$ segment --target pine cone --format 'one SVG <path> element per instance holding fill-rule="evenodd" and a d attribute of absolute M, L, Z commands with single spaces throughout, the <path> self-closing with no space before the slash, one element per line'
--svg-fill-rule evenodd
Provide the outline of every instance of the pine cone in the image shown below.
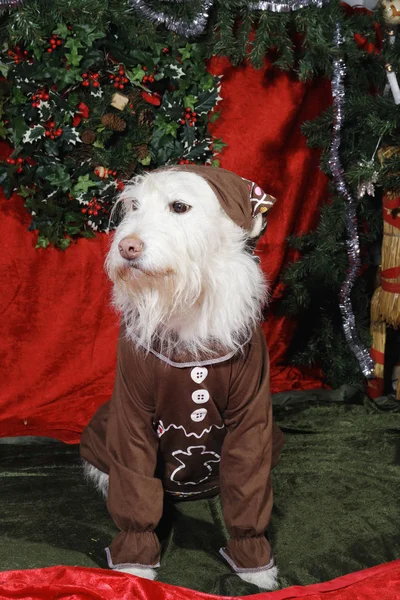
<path fill-rule="evenodd" d="M 136 154 L 139 160 L 141 160 L 147 157 L 148 155 L 148 145 L 146 144 L 142 144 L 138 146 L 137 146 L 135 150 L 136 150 Z"/>
<path fill-rule="evenodd" d="M 144 110 L 140 112 L 138 119 L 139 125 L 142 126 L 147 126 L 151 127 L 153 125 L 154 121 L 154 116 L 153 112 L 149 109 L 144 109 Z"/>
<path fill-rule="evenodd" d="M 134 104 L 140 101 L 141 99 L 141 91 L 137 89 L 133 89 L 128 95 L 128 96 L 130 103 Z"/>
<path fill-rule="evenodd" d="M 134 174 L 135 174 L 137 166 L 137 162 L 136 161 L 132 161 L 126 168 L 122 169 L 122 170 L 119 175 L 121 180 L 127 180 L 131 179 Z"/>
<path fill-rule="evenodd" d="M 82 133 L 81 138 L 83 143 L 89 145 L 93 144 L 96 139 L 96 134 L 93 130 L 87 129 L 89 130 L 86 130 Z"/>
<path fill-rule="evenodd" d="M 107 113 L 102 117 L 101 121 L 104 126 L 113 131 L 122 132 L 126 129 L 127 124 L 123 119 L 116 115 L 111 113 Z"/>

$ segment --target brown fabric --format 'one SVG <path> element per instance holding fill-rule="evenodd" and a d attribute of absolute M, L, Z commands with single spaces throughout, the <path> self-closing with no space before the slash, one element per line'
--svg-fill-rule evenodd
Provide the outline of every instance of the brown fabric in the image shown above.
<path fill-rule="evenodd" d="M 253 224 L 253 218 L 261 211 L 264 217 L 275 202 L 275 198 L 266 194 L 254 183 L 244 179 L 232 172 L 221 168 L 211 167 L 196 165 L 180 165 L 182 166 L 170 167 L 175 170 L 180 170 L 194 173 L 204 178 L 214 191 L 223 209 L 230 218 L 238 225 L 247 231 L 251 231 Z"/>
<path fill-rule="evenodd" d="M 226 548 L 238 568 L 253 568 L 269 564 L 270 548 L 265 535 L 272 507 L 272 493 L 270 477 L 271 465 L 276 462 L 284 440 L 280 430 L 272 423 L 272 405 L 269 390 L 269 360 L 262 329 L 258 328 L 242 353 L 222 362 L 200 367 L 188 366 L 178 367 L 169 365 L 152 353 L 147 355 L 126 339 L 122 328 L 119 340 L 117 376 L 112 400 L 100 408 L 84 432 L 81 443 L 81 456 L 110 476 L 108 506 L 111 515 L 120 530 L 110 547 L 113 565 L 124 563 L 156 565 L 160 557 L 159 543 L 153 532 L 161 517 L 164 491 L 175 498 L 200 498 L 221 493 L 224 517 L 231 538 Z M 154 475 L 160 471 L 160 480 Z"/>

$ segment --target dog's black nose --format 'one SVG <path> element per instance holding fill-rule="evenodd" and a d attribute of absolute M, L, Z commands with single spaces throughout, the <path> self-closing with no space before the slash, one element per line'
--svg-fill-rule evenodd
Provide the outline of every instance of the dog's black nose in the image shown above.
<path fill-rule="evenodd" d="M 120 253 L 122 257 L 128 260 L 132 260 L 138 258 L 142 252 L 144 246 L 143 241 L 138 238 L 134 236 L 129 236 L 124 238 L 119 242 L 118 247 Z"/>

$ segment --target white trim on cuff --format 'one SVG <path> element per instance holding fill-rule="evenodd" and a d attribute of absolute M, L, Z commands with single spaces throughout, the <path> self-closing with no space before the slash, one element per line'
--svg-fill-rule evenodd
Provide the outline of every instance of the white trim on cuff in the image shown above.
<path fill-rule="evenodd" d="M 110 551 L 108 547 L 105 549 L 107 560 L 108 565 L 110 569 L 133 568 L 153 569 L 157 568 L 161 566 L 159 561 L 156 565 L 147 565 L 136 563 L 122 563 L 115 565 L 113 564 Z"/>
<path fill-rule="evenodd" d="M 228 563 L 231 567 L 236 573 L 255 573 L 268 570 L 274 567 L 275 563 L 274 556 L 272 555 L 270 560 L 268 564 L 264 566 L 253 568 L 242 568 L 238 567 L 227 553 L 225 546 L 224 548 L 220 548 L 219 552 L 221 555 Z"/>

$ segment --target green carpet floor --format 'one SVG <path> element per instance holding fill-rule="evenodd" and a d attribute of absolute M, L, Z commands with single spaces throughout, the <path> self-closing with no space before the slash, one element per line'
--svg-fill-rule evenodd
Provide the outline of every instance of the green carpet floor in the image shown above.
<path fill-rule="evenodd" d="M 280 394 L 274 397 L 276 419 L 286 435 L 286 445 L 279 465 L 274 472 L 275 507 L 269 533 L 280 570 L 281 587 L 298 584 L 305 585 L 331 579 L 347 573 L 400 558 L 400 402 L 384 398 L 372 403 L 348 388 L 333 392 L 319 391 L 303 393 Z M 1 485 L 0 570 L 36 568 L 61 564 L 91 567 L 106 567 L 104 549 L 116 531 L 101 498 L 83 481 L 77 447 L 38 438 L 4 439 L 0 446 L 0 465 Z M 211 501 L 183 502 L 166 508 L 159 534 L 163 542 L 164 553 L 158 577 L 161 581 L 221 595 L 243 595 L 258 592 L 257 588 L 233 575 L 218 554 L 218 550 L 224 543 L 225 535 L 219 503 L 217 499 Z"/>

